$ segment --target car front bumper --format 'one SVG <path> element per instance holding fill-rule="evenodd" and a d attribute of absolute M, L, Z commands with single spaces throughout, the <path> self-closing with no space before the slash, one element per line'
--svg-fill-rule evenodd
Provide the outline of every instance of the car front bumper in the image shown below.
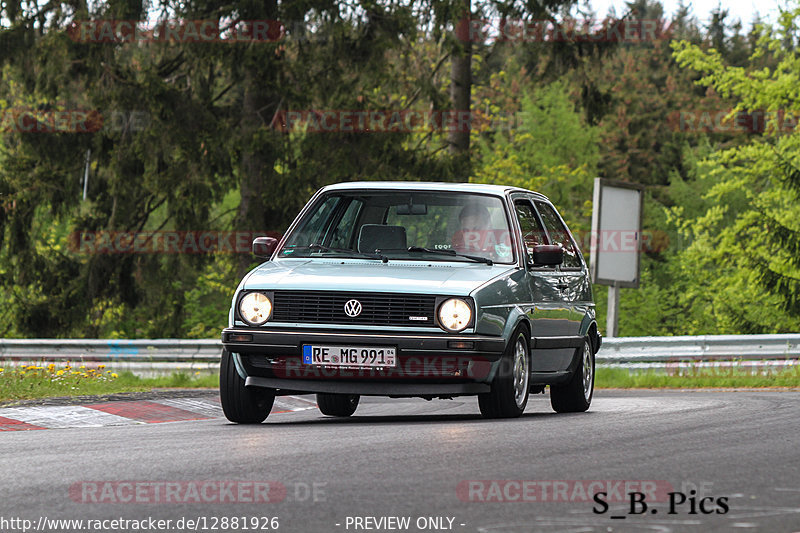
<path fill-rule="evenodd" d="M 223 346 L 230 352 L 237 354 L 237 360 L 246 380 L 246 385 L 276 389 L 280 395 L 313 392 L 389 396 L 455 396 L 488 392 L 490 380 L 505 350 L 505 340 L 501 337 L 466 334 L 458 335 L 442 333 L 358 332 L 231 327 L 222 331 Z M 302 364 L 302 347 L 309 344 L 396 348 L 396 367 L 379 369 L 373 368 L 338 367 Z"/>

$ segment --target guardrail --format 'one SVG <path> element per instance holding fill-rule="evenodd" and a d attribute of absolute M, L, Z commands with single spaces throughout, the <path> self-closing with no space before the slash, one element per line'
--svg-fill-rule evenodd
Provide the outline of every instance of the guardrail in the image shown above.
<path fill-rule="evenodd" d="M 0 363 L 18 365 L 46 362 L 68 362 L 89 367 L 103 364 L 120 371 L 129 370 L 140 375 L 154 375 L 175 372 L 217 372 L 221 345 L 220 340 L 152 339 L 131 340 L 77 339 L 0 339 Z M 635 369 L 640 368 L 660 369 L 679 368 L 685 366 L 711 366 L 778 367 L 800 364 L 800 334 L 779 334 L 775 335 L 718 335 L 662 337 L 629 337 L 607 338 L 597 356 L 597 365 L 605 367 Z"/>
<path fill-rule="evenodd" d="M 691 367 L 726 367 L 730 366 L 751 367 L 782 367 L 800 364 L 800 334 L 771 334 L 769 335 L 715 335 L 660 337 L 621 337 L 604 339 L 601 349 L 597 356 L 597 364 L 606 367 L 657 369 Z"/>
<path fill-rule="evenodd" d="M 111 339 L 0 339 L 0 363 L 18 365 L 39 364 L 43 361 L 50 362 L 68 362 L 74 366 L 81 365 L 91 367 L 103 364 L 116 371 L 131 371 L 138 375 L 145 376 L 169 374 L 173 372 L 218 372 L 222 342 L 216 339 L 202 340 L 172 339 L 139 339 L 133 340 Z"/>

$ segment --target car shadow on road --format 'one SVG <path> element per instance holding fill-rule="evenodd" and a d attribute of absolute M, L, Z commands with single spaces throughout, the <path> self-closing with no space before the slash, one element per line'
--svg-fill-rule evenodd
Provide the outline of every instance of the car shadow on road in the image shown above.
<path fill-rule="evenodd" d="M 489 424 L 520 423 L 527 420 L 544 419 L 551 419 L 556 416 L 560 418 L 567 415 L 550 412 L 533 412 L 524 414 L 520 418 L 498 419 L 485 419 L 479 413 L 471 414 L 425 414 L 403 415 L 355 415 L 346 418 L 328 417 L 320 414 L 316 419 L 291 420 L 289 416 L 282 420 L 276 420 L 268 419 L 265 424 L 301 426 L 312 425 L 335 425 L 418 424 L 465 423 L 485 423 Z M 583 415 L 588 413 L 579 413 Z"/>

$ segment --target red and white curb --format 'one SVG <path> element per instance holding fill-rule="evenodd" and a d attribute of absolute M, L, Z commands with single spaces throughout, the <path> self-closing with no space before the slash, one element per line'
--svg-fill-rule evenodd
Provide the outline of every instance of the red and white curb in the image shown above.
<path fill-rule="evenodd" d="M 31 406 L 0 408 L 0 432 L 26 430 L 66 428 L 80 428 L 131 425 L 183 421 L 221 419 L 224 415 L 218 397 L 199 397 L 148 400 L 112 401 L 84 405 L 64 406 Z M 303 398 L 292 396 L 276 397 L 271 414 L 308 410 L 317 407 L 314 402 Z"/>

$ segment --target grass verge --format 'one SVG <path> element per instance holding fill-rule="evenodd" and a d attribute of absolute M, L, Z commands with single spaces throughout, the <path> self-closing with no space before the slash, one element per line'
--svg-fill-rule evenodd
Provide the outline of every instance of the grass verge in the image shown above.
<path fill-rule="evenodd" d="M 147 391 L 157 388 L 218 388 L 218 375 L 196 373 L 192 375 L 181 373 L 152 378 L 138 377 L 130 372 L 114 373 L 101 365 L 95 368 L 48 365 L 13 368 L 0 368 L 0 402 L 54 397 L 95 395 Z M 641 388 L 737 388 L 800 387 L 800 365 L 778 370 L 768 370 L 758 373 L 742 368 L 689 368 L 671 373 L 651 371 L 638 371 L 630 372 L 626 369 L 598 368 L 596 375 L 596 388 Z"/>
<path fill-rule="evenodd" d="M 692 367 L 669 373 L 652 371 L 633 371 L 617 368 L 596 368 L 596 388 L 753 388 L 776 387 L 800 387 L 800 365 L 776 370 L 769 369 L 758 372 L 738 367 L 716 368 L 706 368 Z"/>
<path fill-rule="evenodd" d="M 12 368 L 0 368 L 0 402 L 53 397 L 111 394 L 116 393 L 146 391 L 156 388 L 217 388 L 219 383 L 217 375 L 176 373 L 171 375 L 152 378 L 141 378 L 129 372 L 114 373 L 101 365 L 94 368 L 49 365 Z"/>

